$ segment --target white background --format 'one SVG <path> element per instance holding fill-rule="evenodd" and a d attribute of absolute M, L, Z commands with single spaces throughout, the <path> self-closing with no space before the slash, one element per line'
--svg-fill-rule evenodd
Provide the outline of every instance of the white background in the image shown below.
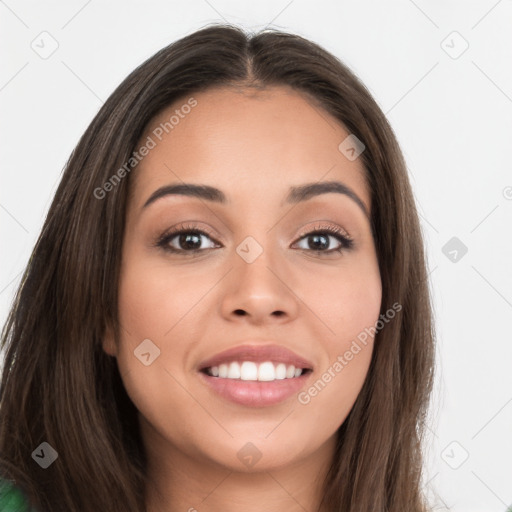
<path fill-rule="evenodd" d="M 338 56 L 363 80 L 387 116 L 403 149 L 419 209 L 427 248 L 438 335 L 437 377 L 426 456 L 428 465 L 424 483 L 435 509 L 465 512 L 504 512 L 512 502 L 512 166 L 510 156 L 512 137 L 512 0 L 456 1 L 397 0 L 382 2 L 280 0 L 248 2 L 222 0 L 166 1 L 26 1 L 0 0 L 1 39 L 0 100 L 1 115 L 0 264 L 0 320 L 2 324 L 39 231 L 67 158 L 99 108 L 128 73 L 163 46 L 214 21 L 225 20 L 255 31 L 268 25 L 310 38 Z M 457 237 L 469 250 L 454 262 L 441 251 L 450 238 Z M 57 50 L 44 60 L 30 46 L 50 47 L 51 40 L 44 30 L 59 44 Z M 460 55 L 466 40 L 469 47 Z"/>

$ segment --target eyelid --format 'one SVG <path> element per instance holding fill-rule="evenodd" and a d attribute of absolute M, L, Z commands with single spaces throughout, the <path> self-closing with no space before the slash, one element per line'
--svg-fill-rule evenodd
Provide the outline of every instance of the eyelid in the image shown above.
<path fill-rule="evenodd" d="M 297 237 L 301 238 L 314 232 L 319 231 L 328 231 L 332 233 L 336 233 L 342 236 L 348 240 L 353 241 L 353 240 L 349 233 L 344 229 L 337 225 L 333 224 L 329 221 L 316 221 L 316 223 L 312 228 L 311 226 L 303 228 Z"/>
<path fill-rule="evenodd" d="M 201 222 L 192 220 L 176 224 L 167 229 L 161 236 L 161 238 L 165 238 L 169 234 L 175 231 L 181 230 L 202 231 L 213 238 L 223 238 L 218 233 L 214 233 L 209 227 L 199 227 L 197 223 L 201 224 Z M 309 226 L 302 228 L 300 232 L 297 236 L 299 238 L 309 234 L 313 231 L 326 230 L 337 232 L 346 238 L 351 240 L 352 238 L 348 232 L 343 228 L 334 224 L 330 221 L 321 221 L 314 221 L 317 223 L 313 226 Z"/>
<path fill-rule="evenodd" d="M 216 233 L 210 228 L 206 227 L 199 221 L 186 221 L 184 222 L 175 224 L 164 231 L 158 238 L 159 241 L 166 239 L 169 235 L 173 234 L 173 237 L 176 233 L 175 232 L 185 231 L 189 231 L 200 232 L 207 235 L 215 241 L 222 237 Z"/>

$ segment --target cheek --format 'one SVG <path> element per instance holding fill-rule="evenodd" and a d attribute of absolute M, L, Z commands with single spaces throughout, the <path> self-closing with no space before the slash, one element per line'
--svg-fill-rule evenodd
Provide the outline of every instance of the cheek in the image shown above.
<path fill-rule="evenodd" d="M 199 301 L 204 292 L 199 285 L 200 279 L 185 272 L 170 270 L 168 266 L 145 264 L 143 259 L 134 259 L 124 270 L 120 280 L 119 303 L 119 316 L 121 321 L 131 333 L 133 330 L 135 335 L 163 340 L 179 321 L 185 317 L 191 306 Z"/>
<path fill-rule="evenodd" d="M 311 306 L 322 320 L 324 325 L 321 343 L 325 349 L 326 357 L 318 371 L 315 379 L 298 397 L 298 401 L 316 417 L 322 417 L 324 422 L 321 429 L 334 430 L 340 426 L 350 411 L 357 398 L 366 378 L 372 355 L 376 323 L 379 319 L 382 295 L 382 286 L 376 258 L 368 258 L 368 260 L 361 259 L 358 263 L 337 278 L 324 283 L 318 281 L 319 285 L 323 284 L 322 289 L 317 288 L 308 295 Z"/>
<path fill-rule="evenodd" d="M 188 346 L 182 343 L 172 343 L 173 337 L 177 337 L 184 318 L 191 305 L 198 300 L 199 290 L 194 293 L 194 287 L 187 286 L 183 283 L 176 288 L 184 291 L 177 294 L 173 291 L 180 280 L 175 278 L 170 282 L 169 273 L 160 268 L 142 264 L 133 258 L 124 269 L 120 280 L 119 303 L 119 316 L 122 327 L 120 344 L 117 356 L 118 365 L 126 392 L 145 420 L 158 429 L 164 436 L 165 432 L 178 439 L 187 437 L 187 429 L 191 429 L 187 415 L 179 415 L 179 421 L 170 421 L 175 411 L 192 411 L 194 403 L 183 387 L 184 371 L 181 364 L 187 356 Z M 140 349 L 142 343 L 146 344 L 144 350 Z M 193 411 L 199 415 L 201 411 Z"/>
<path fill-rule="evenodd" d="M 325 340 L 327 349 L 332 356 L 334 352 L 348 349 L 351 341 L 367 328 L 374 326 L 379 317 L 382 297 L 382 289 L 381 278 L 375 253 L 368 252 L 350 260 L 339 272 L 319 275 L 315 278 L 315 286 L 309 286 L 304 295 L 311 308 L 323 322 L 325 328 L 321 331 L 326 334 Z"/>

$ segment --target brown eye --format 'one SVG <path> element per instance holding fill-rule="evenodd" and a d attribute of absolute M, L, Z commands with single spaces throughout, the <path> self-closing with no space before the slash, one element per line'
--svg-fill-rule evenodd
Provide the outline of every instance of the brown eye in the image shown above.
<path fill-rule="evenodd" d="M 193 254 L 216 248 L 221 247 L 211 235 L 205 231 L 192 226 L 180 226 L 180 227 L 164 233 L 157 241 L 155 245 L 168 252 L 179 254 Z M 298 249 L 320 253 L 330 254 L 352 249 L 353 245 L 353 241 L 347 234 L 337 227 L 327 226 L 328 227 L 318 228 L 312 231 L 304 233 L 299 240 L 305 244 Z M 332 241 L 338 241 L 338 247 L 331 248 L 329 247 L 335 243 Z M 206 240 L 210 240 L 210 244 L 203 245 Z"/>
<path fill-rule="evenodd" d="M 156 245 L 169 252 L 176 253 L 192 253 L 199 252 L 216 247 L 216 243 L 208 233 L 202 230 L 191 227 L 184 226 L 165 233 L 158 239 Z M 203 244 L 205 239 L 208 239 L 212 241 L 210 245 L 205 247 Z"/>
<path fill-rule="evenodd" d="M 305 246 L 299 248 L 320 253 L 341 252 L 345 250 L 350 250 L 353 246 L 353 240 L 351 239 L 338 228 L 329 226 L 303 234 L 300 239 L 305 241 Z M 331 244 L 331 240 L 338 240 L 338 247 L 328 249 Z"/>

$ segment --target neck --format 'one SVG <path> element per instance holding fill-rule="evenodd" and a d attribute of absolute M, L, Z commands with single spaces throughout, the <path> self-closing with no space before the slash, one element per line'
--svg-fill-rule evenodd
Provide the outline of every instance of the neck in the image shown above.
<path fill-rule="evenodd" d="M 221 510 L 225 512 L 259 512 L 263 509 L 267 512 L 305 512 L 326 512 L 319 508 L 322 496 L 323 484 L 334 453 L 335 437 L 331 438 L 314 453 L 284 466 L 240 471 L 221 465 L 201 454 L 186 453 L 158 435 L 154 431 L 145 437 L 149 482 L 146 497 L 146 512 L 211 512 Z"/>

